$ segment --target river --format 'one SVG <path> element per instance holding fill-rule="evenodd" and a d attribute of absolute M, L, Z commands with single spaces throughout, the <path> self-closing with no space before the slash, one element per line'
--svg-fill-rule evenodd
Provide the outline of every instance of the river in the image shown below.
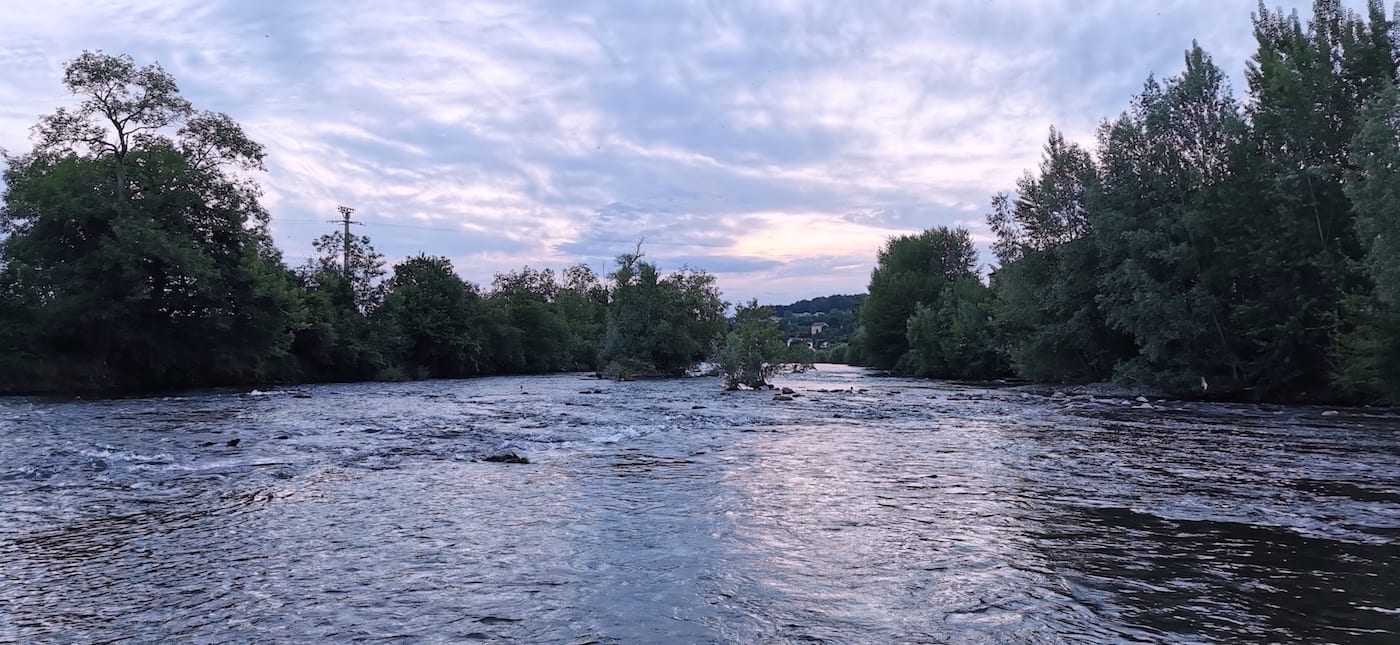
<path fill-rule="evenodd" d="M 576 374 L 394 384 L 352 384 L 100 401 L 0 400 L 0 641 L 308 642 L 370 640 L 598 643 L 687 642 L 1160 642 L 1167 641 L 1400 642 L 1400 414 L 1378 410 L 1163 402 L 1148 410 L 1123 401 L 1051 398 L 1018 390 L 869 376 L 859 369 L 824 365 L 817 371 L 777 378 L 799 396 L 779 402 L 768 392 L 721 392 L 716 379 L 613 383 Z M 513 451 L 529 464 L 493 463 L 483 458 Z"/>

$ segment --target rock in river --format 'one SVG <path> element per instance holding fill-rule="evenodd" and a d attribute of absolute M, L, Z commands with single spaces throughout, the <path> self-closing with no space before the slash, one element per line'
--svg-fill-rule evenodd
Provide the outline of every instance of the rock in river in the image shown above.
<path fill-rule="evenodd" d="M 484 458 L 483 461 L 488 462 L 515 464 L 530 464 L 529 460 L 524 456 L 511 452 L 498 454 L 489 456 Z"/>

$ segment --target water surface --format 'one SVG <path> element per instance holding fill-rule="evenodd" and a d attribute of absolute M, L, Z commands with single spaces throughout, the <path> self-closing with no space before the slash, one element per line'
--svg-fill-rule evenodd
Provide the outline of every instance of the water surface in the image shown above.
<path fill-rule="evenodd" d="M 723 393 L 715 380 L 613 383 L 571 375 L 390 384 L 327 385 L 272 392 L 224 392 L 110 401 L 0 400 L 0 641 L 274 641 L 377 640 L 560 642 L 1040 642 L 1207 641 L 1398 642 L 1400 635 L 1400 416 L 1362 408 L 1325 416 L 1321 408 L 1163 403 L 1148 411 L 1117 400 L 1053 399 L 1014 390 L 875 377 L 851 368 L 826 367 L 778 379 L 801 395 L 787 403 L 758 392 Z M 529 457 L 525 465 L 481 461 L 509 450 Z"/>

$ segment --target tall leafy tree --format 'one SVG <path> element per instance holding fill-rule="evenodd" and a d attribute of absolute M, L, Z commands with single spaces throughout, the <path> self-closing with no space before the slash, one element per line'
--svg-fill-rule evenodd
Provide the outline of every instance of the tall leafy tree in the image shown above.
<path fill-rule="evenodd" d="M 388 281 L 383 307 L 376 313 L 392 326 L 392 337 L 397 345 L 394 355 L 410 375 L 429 377 L 458 377 L 479 374 L 488 371 L 483 322 L 486 315 L 485 306 L 475 287 L 457 276 L 448 258 L 420 255 L 395 265 L 392 278 Z"/>
<path fill-rule="evenodd" d="M 617 376 L 636 374 L 675 375 L 703 359 L 725 327 L 724 312 L 726 307 L 715 285 L 714 277 L 702 271 L 684 270 L 662 277 L 656 266 L 644 260 L 639 247 L 635 252 L 617 257 L 618 268 L 611 274 L 612 292 L 607 314 L 607 325 L 598 362 L 610 373 Z"/>
<path fill-rule="evenodd" d="M 1239 387 L 1248 381 L 1240 353 L 1242 338 L 1230 318 L 1240 268 L 1236 263 L 1241 235 L 1231 196 L 1238 190 L 1233 163 L 1246 134 L 1246 125 L 1223 74 L 1197 45 L 1186 54 L 1186 71 L 1162 84 L 1150 79 L 1130 111 L 1102 128 L 1099 138 L 1104 190 L 1096 217 L 1095 237 L 1103 265 L 1099 299 L 1109 323 L 1134 339 L 1138 354 L 1118 367 L 1119 379 L 1179 390 L 1199 388 L 1202 381 Z"/>
<path fill-rule="evenodd" d="M 319 255 L 308 260 L 297 272 L 301 287 L 303 315 L 295 331 L 292 350 L 304 377 L 316 380 L 350 381 L 376 378 L 394 366 L 388 331 L 382 324 L 386 318 L 373 316 L 384 300 L 385 259 L 373 247 L 369 237 L 338 234 L 321 235 L 313 244 Z M 349 268 L 344 266 L 346 244 L 351 248 Z"/>
<path fill-rule="evenodd" d="M 1126 338 L 1118 331 L 1109 329 L 1096 298 L 1098 293 L 1099 250 L 1090 237 L 1094 227 L 1093 209 L 1097 206 L 1102 190 L 1098 167 L 1089 153 L 1052 128 L 1037 174 L 1027 173 L 1017 184 L 1016 198 L 1003 194 L 996 196 L 987 221 L 997 237 L 992 247 L 1001 263 L 993 278 L 996 296 L 995 319 L 1000 344 L 1020 375 L 1043 381 L 1085 381 L 1109 377 L 1115 362 L 1128 353 Z"/>
<path fill-rule="evenodd" d="M 907 323 L 907 335 L 910 348 L 906 362 L 908 372 L 914 376 L 941 378 L 979 379 L 992 378 L 1006 374 L 1007 366 L 999 351 L 991 322 L 992 310 L 992 291 L 979 279 L 971 276 L 958 278 L 945 286 L 937 307 L 919 304 Z"/>
<path fill-rule="evenodd" d="M 1365 117 L 1353 140 L 1353 156 L 1355 163 L 1349 174 L 1346 191 L 1354 206 L 1355 224 L 1365 253 L 1366 267 L 1375 283 L 1379 297 L 1386 302 L 1400 303 L 1400 190 L 1400 90 L 1393 84 L 1385 87 L 1372 101 L 1365 112 Z"/>
<path fill-rule="evenodd" d="M 1267 11 L 1262 4 L 1254 22 L 1258 50 L 1246 71 L 1251 98 L 1246 110 L 1252 122 L 1248 171 L 1258 188 L 1244 217 L 1248 243 L 1240 251 L 1242 294 L 1234 316 L 1253 344 L 1245 366 L 1258 388 L 1274 394 L 1324 391 L 1338 361 L 1336 342 L 1346 315 L 1344 304 L 1350 296 L 1366 293 L 1371 287 L 1360 267 L 1364 250 L 1355 228 L 1350 200 L 1343 188 L 1345 172 L 1352 164 L 1349 146 L 1358 129 L 1360 108 L 1396 77 L 1396 63 L 1392 24 L 1379 2 L 1370 2 L 1366 18 L 1342 9 L 1338 0 L 1318 0 L 1306 28 L 1297 15 Z"/>
<path fill-rule="evenodd" d="M 883 369 L 896 369 L 909 349 L 907 323 L 919 304 L 936 308 L 947 284 L 962 278 L 975 276 L 976 251 L 966 230 L 939 227 L 914 235 L 907 235 L 891 238 L 880 251 L 869 283 L 868 296 L 861 310 L 862 342 L 865 355 L 871 366 Z"/>
<path fill-rule="evenodd" d="M 609 293 L 598 275 L 587 265 L 579 264 L 564 269 L 562 284 L 555 297 L 554 305 L 568 330 L 567 354 L 568 362 L 567 369 L 586 370 L 597 368 L 597 358 L 606 328 L 606 313 Z"/>
<path fill-rule="evenodd" d="M 265 378 L 284 368 L 289 335 L 289 286 L 266 230 L 267 215 L 258 202 L 259 190 L 245 172 L 261 169 L 265 152 L 227 115 L 196 111 L 180 94 L 174 79 L 156 64 L 138 67 L 131 58 L 88 51 L 65 65 L 64 84 L 80 101 L 76 108 L 61 108 L 35 125 L 33 152 L 6 159 L 4 207 L 0 212 L 0 226 L 8 235 L 0 246 L 6 289 L 33 310 L 24 344 L 48 360 L 44 369 L 52 387 L 93 389 L 206 384 Z"/>
<path fill-rule="evenodd" d="M 1355 166 L 1349 171 L 1346 192 L 1353 203 L 1357 231 L 1365 253 L 1365 266 L 1375 285 L 1374 296 L 1353 295 L 1344 302 L 1343 326 L 1338 339 L 1339 361 L 1337 379 L 1340 386 L 1354 395 L 1400 401 L 1400 207 L 1400 114 L 1400 92 L 1394 84 L 1380 90 L 1368 106 L 1352 143 Z"/>
<path fill-rule="evenodd" d="M 569 367 L 571 334 L 566 322 L 555 309 L 555 300 L 559 291 L 559 285 L 552 270 L 535 270 L 527 266 L 519 271 L 495 275 L 489 306 L 501 322 L 495 328 L 491 349 L 498 371 L 515 373 L 560 371 Z"/>

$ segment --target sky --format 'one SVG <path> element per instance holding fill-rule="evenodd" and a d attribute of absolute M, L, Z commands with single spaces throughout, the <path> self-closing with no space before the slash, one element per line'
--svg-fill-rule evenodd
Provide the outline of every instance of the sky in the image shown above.
<path fill-rule="evenodd" d="M 615 268 L 610 259 L 642 242 L 647 257 L 665 271 L 691 266 L 714 274 L 727 300 L 780 304 L 828 294 L 864 292 L 879 247 L 890 237 L 938 226 L 966 226 L 980 247 L 981 263 L 993 263 L 984 217 L 991 197 L 1036 164 L 1051 125 L 1088 146 L 1100 121 L 1122 112 L 1150 74 L 1167 78 L 1182 71 L 1184 52 L 1195 39 L 1233 79 L 1237 97 L 1244 98 L 1244 65 L 1254 49 L 1250 20 L 1254 0 L 1019 0 L 894 2 L 827 0 L 464 2 L 328 0 L 50 0 L 17 4 L 0 13 L 0 146 L 14 154 L 30 149 L 29 129 L 41 115 L 77 102 L 61 86 L 62 65 L 86 49 L 129 54 L 140 64 L 159 62 L 197 108 L 228 113 L 268 150 L 267 171 L 258 174 L 275 241 L 293 266 L 306 261 L 316 236 L 334 231 L 337 205 L 353 206 L 359 228 L 392 263 L 419 253 L 447 256 L 464 278 L 487 287 L 496 272 L 586 263 L 601 274 Z M 1308 0 L 1270 0 L 1268 6 L 1309 12 Z"/>

